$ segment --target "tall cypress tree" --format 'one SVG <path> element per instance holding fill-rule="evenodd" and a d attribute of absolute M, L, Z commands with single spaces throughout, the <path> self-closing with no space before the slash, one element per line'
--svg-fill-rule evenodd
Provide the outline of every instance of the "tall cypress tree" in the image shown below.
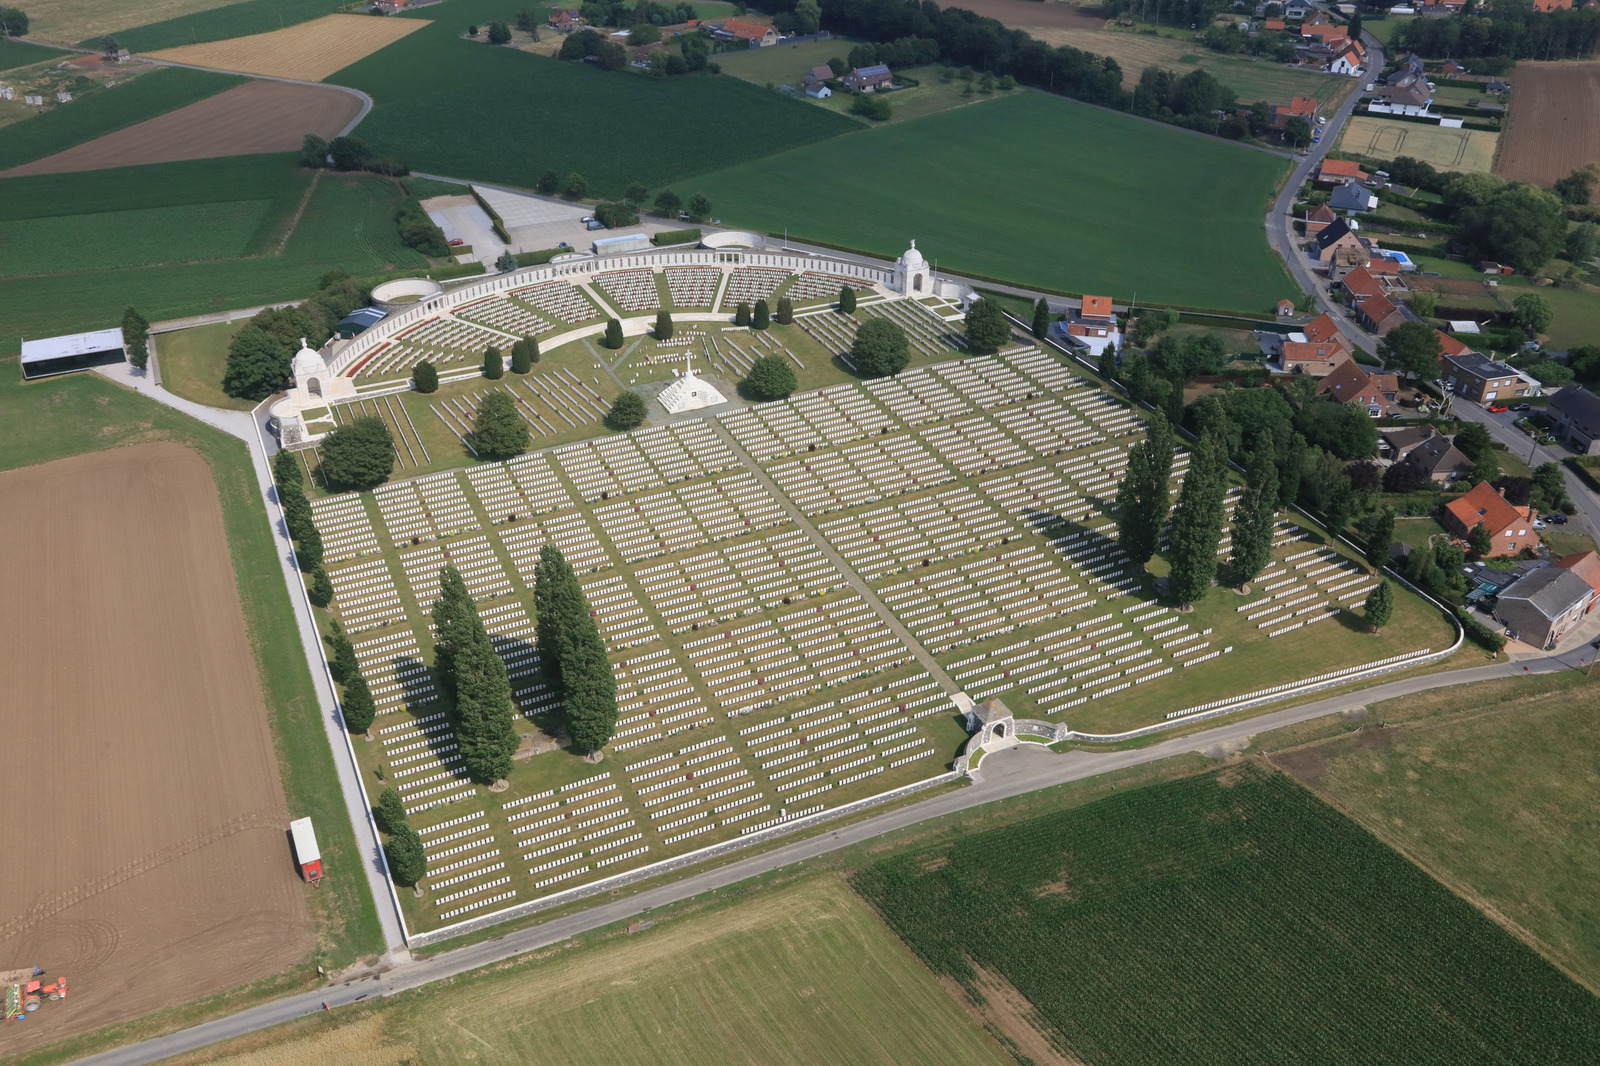
<path fill-rule="evenodd" d="M 433 609 L 435 628 L 435 665 L 443 685 L 454 697 L 453 723 L 459 750 L 470 778 L 481 783 L 492 783 L 508 776 L 512 767 L 512 756 L 520 742 L 516 729 L 509 682 L 503 662 L 495 650 L 461 576 L 452 565 L 441 570 L 441 593 Z"/>
<path fill-rule="evenodd" d="M 561 669 L 568 647 L 566 633 L 572 611 L 563 606 L 563 601 L 570 600 L 570 589 L 576 582 L 576 576 L 556 545 L 546 543 L 541 548 L 535 575 L 536 638 L 540 653 L 541 668 L 546 685 L 559 696 L 562 690 Z"/>
<path fill-rule="evenodd" d="M 585 755 L 601 749 L 614 732 L 617 714 L 615 681 L 604 643 L 575 574 L 558 549 L 548 544 L 542 547 L 536 573 L 535 601 L 541 664 L 547 684 L 562 702 L 574 748 Z"/>
<path fill-rule="evenodd" d="M 1042 297 L 1035 304 L 1031 330 L 1033 336 L 1037 339 L 1043 339 L 1048 334 L 1051 318 L 1047 300 Z"/>
<path fill-rule="evenodd" d="M 1366 544 L 1366 559 L 1372 565 L 1380 569 L 1391 562 L 1395 522 L 1395 515 L 1393 509 L 1385 507 L 1379 513 Z"/>
<path fill-rule="evenodd" d="M 1204 438 L 1195 448 L 1172 519 L 1169 595 L 1181 605 L 1189 606 L 1205 598 L 1217 570 L 1217 553 L 1225 514 L 1224 507 L 1226 489 L 1225 464 L 1219 444 Z"/>
<path fill-rule="evenodd" d="M 1147 427 L 1147 437 L 1130 450 L 1129 463 L 1117 493 L 1119 544 L 1124 553 L 1141 567 L 1148 563 L 1159 545 L 1161 531 L 1169 510 L 1168 483 L 1173 462 L 1172 429 L 1164 416 L 1158 411 L 1152 414 Z"/>
<path fill-rule="evenodd" d="M 452 565 L 441 569 L 441 589 L 431 612 L 435 633 L 435 666 L 441 685 L 449 692 L 453 692 L 454 682 L 453 656 L 470 637 L 470 624 L 467 619 L 468 612 L 475 613 L 470 595 L 459 572 Z"/>
<path fill-rule="evenodd" d="M 1242 589 L 1258 576 L 1270 560 L 1277 503 L 1277 476 L 1275 463 L 1270 455 L 1263 451 L 1252 456 L 1248 473 L 1248 484 L 1234 512 L 1230 569 L 1234 584 Z"/>

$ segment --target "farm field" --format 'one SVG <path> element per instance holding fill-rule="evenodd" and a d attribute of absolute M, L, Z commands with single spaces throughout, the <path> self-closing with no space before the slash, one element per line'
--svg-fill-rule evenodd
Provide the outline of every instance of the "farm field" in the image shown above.
<path fill-rule="evenodd" d="M 297 151 L 306 132 L 315 132 L 331 140 L 360 111 L 361 101 L 352 94 L 336 89 L 253 79 L 208 98 L 5 171 L 0 178 L 52 174 L 187 160 Z M 203 74 L 173 67 L 172 73 Z M 0 147 L 6 143 L 6 134 L 0 133 Z"/>
<path fill-rule="evenodd" d="M 233 259 L 244 255 L 272 208 L 273 200 L 262 199 L 7 221 L 5 225 L 5 247 L 27 248 L 26 257 L 8 258 L 8 264 L 0 269 L 0 276 L 34 276 L 167 263 Z M 100 236 L 107 233 L 143 234 L 145 239 L 101 243 Z"/>
<path fill-rule="evenodd" d="M 1276 754 L 1273 760 L 1382 839 L 1395 846 L 1590 987 L 1600 986 L 1600 910 L 1590 889 L 1600 868 L 1600 851 L 1592 835 L 1573 829 L 1588 820 L 1600 793 L 1593 769 L 1600 749 L 1590 725 L 1600 701 L 1600 689 L 1576 672 L 1554 678 L 1495 682 L 1464 693 L 1435 692 L 1371 705 L 1369 724 L 1362 731 Z"/>
<path fill-rule="evenodd" d="M 29 42 L 6 38 L 0 40 L 0 72 L 7 71 L 37 63 L 66 58 L 62 52 Z"/>
<path fill-rule="evenodd" d="M 1104 1065 L 1178 1063 L 1385 1063 L 1582 1060 L 1600 1053 L 1600 1005 L 1591 994 L 1377 839 L 1281 774 L 1244 762 L 1211 774 L 1120 792 L 1088 806 L 889 859 L 856 874 L 853 883 L 933 971 L 971 988 L 1001 978 L 1015 987 L 1043 1032 L 1068 1060 Z"/>
<path fill-rule="evenodd" d="M 150 70 L 109 91 L 102 91 L 0 128 L 0 172 L 37 160 L 130 127 L 240 86 L 243 80 L 235 76 L 177 68 Z"/>
<path fill-rule="evenodd" d="M 1312 71 L 1293 69 L 1270 60 L 1226 55 L 1209 50 L 1204 45 L 1175 37 L 1118 30 L 1027 26 L 1029 34 L 1052 45 L 1067 45 L 1081 50 L 1114 58 L 1122 68 L 1124 88 L 1133 89 L 1146 67 L 1156 66 L 1182 75 L 1203 68 L 1236 93 L 1240 104 L 1248 106 L 1251 102 L 1286 103 L 1295 95 L 1316 96 L 1330 112 L 1355 87 L 1356 79 Z M 1031 0 L 1016 0 L 1020 4 L 1033 7 Z"/>
<path fill-rule="evenodd" d="M 1379 160 L 1390 160 L 1399 155 L 1405 155 L 1430 163 L 1441 170 L 1465 172 L 1487 172 L 1493 163 L 1500 134 L 1481 130 L 1453 129 L 1364 115 L 1355 115 L 1347 122 L 1338 146 L 1340 151 Z"/>
<path fill-rule="evenodd" d="M 1037 2 L 1030 0 L 974 0 L 965 7 L 983 17 L 993 18 L 1010 27 L 1027 28 L 1042 27 L 1099 29 L 1109 23 L 1104 12 L 1089 5 L 1051 1 Z"/>
<path fill-rule="evenodd" d="M 334 73 L 428 25 L 415 19 L 378 18 L 349 14 L 334 14 L 278 30 L 226 40 L 178 47 L 146 53 L 152 58 L 238 72 L 307 81 L 322 81 Z"/>
<path fill-rule="evenodd" d="M 303 298 L 325 271 L 340 265 L 359 275 L 426 266 L 425 259 L 399 242 L 390 213 L 401 196 L 396 181 L 373 175 L 312 174 L 298 169 L 287 156 L 249 156 L 0 180 L 0 243 L 26 257 L 50 250 L 9 238 L 28 220 L 59 219 L 62 226 L 82 225 L 84 206 L 93 206 L 98 214 L 203 205 L 249 198 L 272 201 L 243 258 L 198 263 L 181 252 L 165 263 L 132 267 L 84 269 L 76 272 L 13 278 L 0 287 L 0 320 L 6 324 L 5 351 L 15 352 L 19 339 L 115 325 L 124 306 L 135 304 L 151 321 Z M 173 248 L 176 238 L 144 231 L 123 235 L 133 245 L 148 239 Z M 207 239 L 191 232 L 183 236 L 200 249 Z"/>
<path fill-rule="evenodd" d="M 92 30 L 79 44 L 94 49 L 107 29 L 114 30 L 120 43 L 137 53 L 265 33 L 332 14 L 344 5 L 337 0 L 244 0 L 240 2 L 218 4 L 208 0 L 165 0 L 167 16 L 159 21 L 123 16 L 109 20 L 123 25 Z M 45 0 L 49 3 L 71 4 L 76 11 L 88 6 L 84 0 Z M 115 8 L 99 7 L 94 14 L 102 18 Z"/>
<path fill-rule="evenodd" d="M 390 1000 L 377 1010 L 295 1023 L 172 1061 L 174 1065 L 259 1066 L 317 1058 L 374 1066 L 467 1060 L 577 1066 L 638 1062 L 647 1045 L 649 1061 L 664 1066 L 759 1063 L 806 1066 L 822 1062 L 885 1066 L 913 1061 L 934 1066 L 1008 1066 L 1015 1060 L 959 1010 L 925 969 L 840 880 L 824 875 L 666 918 L 655 927 L 629 937 L 602 934 L 594 943 L 547 952 L 492 973 L 476 973 Z"/>
<path fill-rule="evenodd" d="M 725 222 L 817 241 L 893 258 L 911 235 L 937 252 L 943 269 L 1074 293 L 1095 292 L 1126 302 L 1136 290 L 1171 304 L 1260 313 L 1294 288 L 1260 232 L 1259 217 L 1288 164 L 1276 156 L 1031 92 L 849 135 L 713 173 L 682 184 L 706 192 Z M 1169 250 L 1178 232 L 1195 247 L 1206 249 L 1206 270 Z M 985 200 L 950 195 L 950 189 L 1003 190 L 1005 195 Z M 829 174 L 826 182 L 795 182 L 795 173 Z M 1199 199 L 1215 206 L 1201 217 L 1189 208 Z M 1102 150 L 1086 154 L 1074 145 L 1101 144 Z"/>
<path fill-rule="evenodd" d="M 1516 68 L 1514 104 L 1509 110 L 1504 149 L 1495 173 L 1512 180 L 1531 182 L 1546 187 L 1579 167 L 1600 161 L 1600 131 L 1590 119 L 1600 108 L 1600 60 L 1580 62 L 1520 62 Z"/>
<path fill-rule="evenodd" d="M 0 666 L 6 744 L 0 754 L 0 797 L 9 809 L 30 811 L 8 829 L 9 847 L 31 859 L 0 868 L 0 951 L 6 958 L 33 959 L 95 991 L 0 1033 L 0 1052 L 20 1049 L 278 973 L 304 961 L 316 945 L 305 893 L 283 839 L 288 816 L 218 500 L 204 457 L 176 443 L 149 443 L 0 473 L 0 531 L 8 608 L 0 632 L 17 653 Z M 37 728 L 43 707 L 49 707 L 50 729 Z"/>
<path fill-rule="evenodd" d="M 287 809 L 314 817 L 324 857 L 331 869 L 354 869 L 359 862 L 320 715 L 250 459 L 242 442 L 89 373 L 23 384 L 13 362 L 0 377 L 0 469 L 30 468 L 75 456 L 159 441 L 191 449 L 206 461 L 220 506 L 235 594 L 242 608 L 252 659 L 267 711 Z M 373 903 L 361 877 L 333 877 L 312 894 L 294 886 L 313 920 L 319 961 L 335 969 L 382 948 L 382 940 Z M 307 987 L 316 976 L 307 958 L 280 977 L 199 1005 L 118 1024 L 110 1033 L 74 1038 L 63 1046 L 81 1055 L 100 1049 L 107 1038 L 123 1041 L 199 1021 L 207 1011 L 236 1010 L 242 1005 Z M 103 808 L 127 802 L 127 793 L 106 797 L 114 782 L 81 744 L 72 743 L 46 754 L 73 759 L 72 769 L 62 780 L 79 796 L 92 803 L 97 824 L 108 822 Z M 132 960 L 139 983 L 137 999 L 150 988 L 163 1006 L 173 1003 L 167 990 L 148 980 L 153 957 L 139 954 L 165 947 L 123 936 L 118 949 L 117 964 Z M 195 486 L 170 513 L 195 513 L 208 497 L 203 484 Z M 282 826 L 269 846 L 269 875 L 282 872 Z M 120 641 L 129 628 L 107 614 L 95 615 L 106 620 L 97 632 Z M 98 543 L 89 548 L 93 565 L 82 565 L 85 576 L 97 573 L 101 558 L 121 557 Z M 121 736 L 121 691 L 108 707 L 114 719 L 101 737 Z M 162 533 L 151 558 L 166 558 L 167 545 L 187 543 L 187 535 Z M 166 867 L 197 878 L 211 874 L 193 869 L 197 852 Z M 7 753 L 38 750 L 29 730 L 9 734 L 26 740 L 7 748 Z M 256 757 L 232 737 L 224 761 Z M 79 905 L 82 909 L 133 891 L 130 883 Z M 214 988 L 231 988 L 243 977 L 225 966 Z M 160 704 L 163 721 L 186 722 L 170 701 Z M 71 964 L 77 949 L 70 946 L 52 954 L 52 963 Z M 89 929 L 81 951 L 105 945 L 97 929 Z M 200 816 L 201 802 L 177 815 L 179 827 Z M 178 948 L 212 965 L 203 948 L 180 942 Z M 181 957 L 162 973 L 184 974 L 189 963 Z M 83 837 L 91 846 L 123 847 L 91 834 Z M 86 861 L 84 853 L 62 851 L 63 860 Z M 150 642 L 140 639 L 134 653 L 149 656 Z M 167 737 L 166 726 L 158 723 L 152 731 L 157 740 Z M 85 1002 L 99 1014 L 104 996 Z M 217 899 L 235 899 L 236 889 L 223 889 Z M 210 900 L 201 900 L 193 909 L 209 914 Z M 110 769 L 126 775 L 131 764 L 123 761 Z M 127 479 L 135 484 L 152 475 L 134 472 Z M 85 683 L 97 679 L 90 670 L 79 669 Z M 151 916 L 170 909 L 152 902 Z M 210 604 L 226 598 L 226 590 L 219 588 Z M 171 581 L 156 593 L 164 598 L 173 586 Z M 86 976 L 88 971 L 70 971 L 68 977 Z M 116 488 L 106 498 L 120 498 Z"/>
<path fill-rule="evenodd" d="M 30 17 L 30 36 L 39 40 L 72 45 L 91 37 L 126 30 L 136 21 L 152 22 L 165 20 L 226 5 L 230 0 L 152 0 L 139 6 L 136 12 L 130 12 L 114 5 L 98 4 L 88 0 L 36 0 L 26 9 Z"/>
<path fill-rule="evenodd" d="M 860 128 L 860 123 L 726 76 L 647 79 L 458 39 L 461 20 L 501 18 L 505 12 L 484 0 L 461 0 L 448 21 L 438 22 L 341 71 L 330 80 L 367 91 L 378 103 L 359 130 L 377 155 L 398 158 L 415 170 L 529 188 L 547 168 L 563 174 L 576 171 L 588 179 L 590 196 L 616 196 L 635 180 L 655 190 L 678 183 L 685 198 L 696 190 L 685 181 L 697 172 L 729 166 Z M 673 129 L 673 151 L 661 151 L 661 130 Z M 715 116 L 706 122 L 683 123 L 684 115 Z M 606 132 L 597 136 L 592 123 L 603 115 Z M 559 115 L 549 110 L 552 100 L 562 101 Z M 481 105 L 490 96 L 498 102 L 492 109 Z"/>

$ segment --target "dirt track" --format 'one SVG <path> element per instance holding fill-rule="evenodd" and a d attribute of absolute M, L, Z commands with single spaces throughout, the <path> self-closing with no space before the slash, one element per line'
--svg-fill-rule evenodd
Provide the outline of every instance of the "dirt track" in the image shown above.
<path fill-rule="evenodd" d="M 1516 68 L 1507 126 L 1502 136 L 1494 172 L 1509 179 L 1548 186 L 1580 166 L 1600 161 L 1600 126 L 1594 118 L 1600 110 L 1600 61 L 1581 62 L 1522 62 Z"/>
<path fill-rule="evenodd" d="M 160 442 L 93 454 L 0 474 L 0 663 L 0 792 L 5 860 L 0 862 L 0 969 L 36 964 L 72 981 L 68 1000 L 44 1005 L 26 1024 L 0 1027 L 0 1056 L 280 972 L 305 958 L 314 944 L 304 894 L 286 837 L 287 815 L 213 480 L 205 461 L 185 447 Z"/>
<path fill-rule="evenodd" d="M 196 103 L 1 173 L 0 178 L 93 170 L 163 162 L 298 150 L 305 132 L 316 132 L 331 139 L 361 110 L 360 98 L 337 89 L 270 81 L 252 81 Z"/>

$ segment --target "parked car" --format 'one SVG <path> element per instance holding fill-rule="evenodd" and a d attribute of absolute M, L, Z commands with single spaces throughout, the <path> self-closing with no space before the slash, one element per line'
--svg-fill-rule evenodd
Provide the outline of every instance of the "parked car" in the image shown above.
<path fill-rule="evenodd" d="M 1563 513 L 1556 512 L 1544 516 L 1544 520 L 1550 524 L 1555 525 L 1565 525 L 1568 521 L 1568 516 Z"/>
<path fill-rule="evenodd" d="M 595 221 L 594 216 L 590 215 L 581 217 L 579 221 L 584 224 L 587 224 Z"/>
<path fill-rule="evenodd" d="M 1516 411 L 1526 411 L 1530 410 L 1532 405 L 1528 403 L 1519 403 L 1511 407 L 1511 410 Z"/>
<path fill-rule="evenodd" d="M 1491 406 L 1487 409 L 1492 413 L 1503 413 L 1510 409 L 1502 405 L 1500 406 Z"/>
<path fill-rule="evenodd" d="M 606 228 L 604 224 L 595 219 L 591 219 L 586 222 L 586 228 L 591 231 L 600 230 Z"/>
<path fill-rule="evenodd" d="M 449 240 L 449 247 L 459 247 L 464 246 L 466 242 L 461 238 L 457 238 Z"/>

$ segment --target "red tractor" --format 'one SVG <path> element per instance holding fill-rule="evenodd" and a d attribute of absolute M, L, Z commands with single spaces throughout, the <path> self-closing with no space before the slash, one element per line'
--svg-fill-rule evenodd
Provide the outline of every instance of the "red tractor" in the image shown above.
<path fill-rule="evenodd" d="M 69 992 L 67 978 L 58 977 L 52 981 L 42 978 L 44 971 L 36 966 L 2 975 L 4 979 L 1 983 L 5 984 L 7 1017 L 19 1020 L 39 1008 L 44 1000 L 64 1000 Z"/>

